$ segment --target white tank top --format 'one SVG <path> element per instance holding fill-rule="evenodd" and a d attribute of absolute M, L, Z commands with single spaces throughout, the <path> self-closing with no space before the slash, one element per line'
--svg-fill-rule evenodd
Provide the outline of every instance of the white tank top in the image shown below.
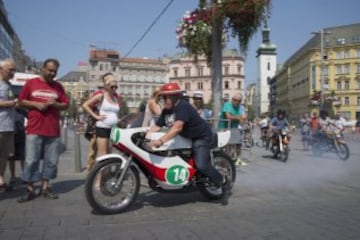
<path fill-rule="evenodd" d="M 107 117 L 103 120 L 99 121 L 96 122 L 96 127 L 105 128 L 111 128 L 118 123 L 118 114 L 120 110 L 119 104 L 117 103 L 111 103 L 107 100 L 105 96 L 104 97 L 99 110 L 99 115 L 104 115 Z"/>

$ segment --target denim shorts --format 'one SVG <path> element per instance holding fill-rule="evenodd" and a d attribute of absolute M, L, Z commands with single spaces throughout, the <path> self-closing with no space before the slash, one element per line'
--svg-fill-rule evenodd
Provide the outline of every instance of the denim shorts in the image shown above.
<path fill-rule="evenodd" d="M 57 168 L 59 156 L 60 137 L 50 137 L 35 135 L 26 135 L 26 153 L 25 164 L 22 176 L 22 180 L 26 182 L 36 182 L 42 180 L 48 180 L 56 178 L 57 174 Z M 40 165 L 41 160 L 43 160 L 42 168 Z"/>

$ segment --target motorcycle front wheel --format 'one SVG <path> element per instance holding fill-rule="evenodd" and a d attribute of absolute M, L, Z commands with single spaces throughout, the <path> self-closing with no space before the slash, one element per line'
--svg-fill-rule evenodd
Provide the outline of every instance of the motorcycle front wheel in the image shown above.
<path fill-rule="evenodd" d="M 131 204 L 136 200 L 139 190 L 140 183 L 139 172 L 135 166 L 130 166 L 124 176 L 123 181 L 119 184 L 117 184 L 119 178 L 122 172 L 121 165 L 122 162 L 118 159 L 109 159 L 95 165 L 88 175 L 85 184 L 85 192 L 86 198 L 89 204 L 93 209 L 95 211 L 102 214 L 114 214 L 122 212 L 130 207 Z"/>
<path fill-rule="evenodd" d="M 289 155 L 289 150 L 288 145 L 285 145 L 284 143 L 283 147 L 283 151 L 279 151 L 278 154 L 279 157 L 281 161 L 286 162 L 287 162 Z"/>
<path fill-rule="evenodd" d="M 348 144 L 342 143 L 338 143 L 338 145 L 336 151 L 337 156 L 342 160 L 347 160 L 349 157 L 349 149 L 347 145 Z"/>
<path fill-rule="evenodd" d="M 222 152 L 216 152 L 213 156 L 214 167 L 224 176 L 228 176 L 226 177 L 231 180 L 230 184 L 232 189 L 232 187 L 234 182 L 235 182 L 236 176 L 236 168 L 233 161 L 232 160 L 228 155 Z M 213 200 L 221 199 L 223 197 L 223 193 L 221 188 L 217 187 L 213 184 L 198 184 L 197 187 L 200 193 L 208 199 Z"/>

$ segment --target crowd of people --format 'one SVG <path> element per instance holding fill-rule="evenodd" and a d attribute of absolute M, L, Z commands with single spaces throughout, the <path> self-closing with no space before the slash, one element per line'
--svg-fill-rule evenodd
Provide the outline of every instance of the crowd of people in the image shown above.
<path fill-rule="evenodd" d="M 12 90 L 10 82 L 16 71 L 16 67 L 15 62 L 11 59 L 0 60 L 0 144 L 3 148 L 0 152 L 0 191 L 11 191 L 15 178 L 15 165 L 14 160 L 22 160 L 21 167 L 22 167 L 21 180 L 26 186 L 26 190 L 18 199 L 19 203 L 30 201 L 36 197 L 41 196 L 47 199 L 57 199 L 59 195 L 51 189 L 50 180 L 57 178 L 57 172 L 59 156 L 60 132 L 60 111 L 66 110 L 69 105 L 69 101 L 61 84 L 54 80 L 60 65 L 59 60 L 53 59 L 46 59 L 41 69 L 41 76 L 28 80 L 22 88 L 17 97 Z M 8 184 L 5 180 L 4 173 L 8 162 L 9 162 L 11 178 Z M 40 182 L 39 190 L 37 192 L 35 184 Z"/>
<path fill-rule="evenodd" d="M 2 148 L 0 155 L 0 192 L 10 191 L 16 179 L 15 169 L 15 160 L 21 160 L 21 181 L 26 184 L 26 192 L 18 199 L 19 203 L 29 201 L 40 195 L 48 199 L 57 199 L 58 195 L 51 189 L 50 180 L 57 177 L 57 166 L 59 158 L 60 130 L 60 112 L 67 109 L 69 105 L 69 101 L 61 84 L 54 80 L 60 64 L 56 59 L 49 59 L 45 60 L 41 70 L 41 76 L 27 81 L 17 97 L 13 94 L 9 80 L 14 76 L 16 68 L 14 61 L 10 59 L 0 61 L 0 144 Z M 148 133 L 158 131 L 163 127 L 169 129 L 161 139 L 150 141 L 150 147 L 158 147 L 178 134 L 193 140 L 193 147 L 195 160 L 198 170 L 212 179 L 215 185 L 222 188 L 226 193 L 228 181 L 210 164 L 210 149 L 213 131 L 208 121 L 209 117 L 205 110 L 204 97 L 202 91 L 195 91 L 191 97 L 175 83 L 169 83 L 155 90 L 146 104 L 142 104 L 139 108 L 139 115 L 130 123 L 122 127 L 148 127 Z M 87 163 L 86 168 L 88 172 L 94 167 L 96 158 L 112 152 L 112 145 L 110 141 L 111 130 L 113 126 L 119 126 L 123 120 L 120 116 L 121 101 L 117 91 L 118 87 L 117 80 L 113 74 L 109 72 L 103 75 L 99 84 L 99 89 L 82 104 L 84 111 L 95 120 L 95 130 L 88 138 L 89 142 Z M 249 122 L 246 110 L 242 102 L 243 98 L 242 94 L 236 94 L 229 100 L 223 102 L 217 125 L 217 129 L 230 129 L 232 133 L 231 145 L 235 147 L 235 154 L 233 158 L 236 164 L 243 166 L 248 164 L 241 157 L 241 152 L 244 142 L 244 125 Z M 319 118 L 315 111 L 311 117 L 306 113 L 299 121 L 304 152 L 309 149 L 309 139 L 314 136 L 321 136 L 321 132 L 330 126 L 344 131 L 344 121 L 340 113 L 336 113 L 334 119 L 329 119 L 327 111 L 321 111 Z M 273 133 L 283 127 L 291 127 L 284 111 L 280 109 L 274 117 L 270 118 L 268 114 L 263 114 L 256 124 L 260 127 L 261 138 L 267 137 L 271 139 Z M 11 176 L 9 183 L 6 182 L 4 174 L 8 162 Z M 40 182 L 39 191 L 35 187 L 36 182 Z M 358 119 L 356 129 L 360 130 L 360 124 Z"/>
<path fill-rule="evenodd" d="M 346 119 L 342 116 L 340 112 L 336 112 L 332 118 L 330 118 L 328 111 L 323 109 L 318 116 L 317 111 L 312 113 L 311 117 L 306 112 L 299 121 L 300 127 L 301 139 L 303 146 L 304 151 L 309 151 L 309 144 L 311 140 L 315 138 L 320 140 L 324 138 L 327 131 L 335 131 L 339 133 L 344 138 L 344 132 L 346 129 Z M 355 132 L 360 133 L 360 128 L 356 125 L 360 123 L 360 119 L 358 119 L 355 125 Z"/>

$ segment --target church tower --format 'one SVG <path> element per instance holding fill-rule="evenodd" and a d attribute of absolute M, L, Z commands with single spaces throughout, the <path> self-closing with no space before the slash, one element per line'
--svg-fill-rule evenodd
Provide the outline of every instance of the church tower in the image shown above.
<path fill-rule="evenodd" d="M 266 19 L 262 33 L 262 43 L 257 51 L 258 65 L 258 78 L 256 86 L 256 98 L 255 100 L 256 104 L 255 109 L 255 113 L 259 116 L 263 113 L 269 111 L 269 97 L 270 87 L 268 81 L 276 74 L 277 60 L 276 46 L 270 42 L 270 30 L 268 27 L 267 21 Z"/>

